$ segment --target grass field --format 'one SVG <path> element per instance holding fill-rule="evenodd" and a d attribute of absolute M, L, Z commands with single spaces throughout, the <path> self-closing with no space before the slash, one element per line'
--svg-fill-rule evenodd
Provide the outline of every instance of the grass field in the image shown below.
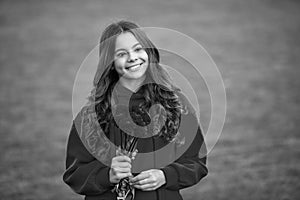
<path fill-rule="evenodd" d="M 295 200 L 300 198 L 300 130 L 298 126 L 300 121 L 300 95 L 299 91 L 300 81 L 298 77 L 300 73 L 300 2 L 293 0 L 243 0 L 229 0 L 147 1 L 132 0 L 128 1 L 107 0 L 99 1 L 60 0 L 53 1 L 23 0 L 0 0 L 0 103 L 1 108 L 0 121 L 1 134 L 0 145 L 0 200 L 29 200 L 33 199 L 46 200 L 58 199 L 69 200 L 83 198 L 71 191 L 62 181 L 64 165 L 66 140 L 72 118 L 72 87 L 77 70 L 85 57 L 96 44 L 103 28 L 113 20 L 124 18 L 135 21 L 143 26 L 151 26 L 164 27 L 177 30 L 190 36 L 202 44 L 210 54 L 218 66 L 225 83 L 227 95 L 227 115 L 224 129 L 214 149 L 210 152 L 208 161 L 209 175 L 197 185 L 182 192 L 186 200 L 203 199 L 211 200 L 244 199 L 270 199 Z M 204 130 L 208 125 L 209 110 L 204 108 L 202 113 Z M 201 106 L 205 106 L 207 102 L 201 102 Z"/>

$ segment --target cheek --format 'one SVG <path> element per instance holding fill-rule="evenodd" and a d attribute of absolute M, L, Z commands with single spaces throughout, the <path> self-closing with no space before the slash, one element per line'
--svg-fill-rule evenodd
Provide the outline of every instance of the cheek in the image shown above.
<path fill-rule="evenodd" d="M 142 58 L 147 62 L 148 62 L 148 54 L 145 52 L 144 51 L 141 55 Z"/>
<path fill-rule="evenodd" d="M 117 58 L 119 59 L 115 59 L 114 62 L 115 66 L 118 66 L 120 68 L 124 67 L 126 62 L 126 59 L 124 58 Z"/>
<path fill-rule="evenodd" d="M 124 73 L 123 70 L 124 65 L 120 60 L 116 60 L 115 62 L 114 60 L 114 65 L 115 69 L 119 75 L 122 75 Z"/>

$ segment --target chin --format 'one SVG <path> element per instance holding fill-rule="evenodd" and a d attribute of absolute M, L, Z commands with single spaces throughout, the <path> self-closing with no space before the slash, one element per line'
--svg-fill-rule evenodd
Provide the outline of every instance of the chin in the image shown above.
<path fill-rule="evenodd" d="M 132 75 L 125 77 L 132 80 L 137 80 L 141 79 L 145 77 L 145 74 L 138 74 L 136 75 Z"/>
<path fill-rule="evenodd" d="M 140 79 L 145 77 L 146 75 L 146 69 L 141 70 L 136 72 L 133 72 L 125 74 L 125 77 L 123 78 L 134 79 Z"/>

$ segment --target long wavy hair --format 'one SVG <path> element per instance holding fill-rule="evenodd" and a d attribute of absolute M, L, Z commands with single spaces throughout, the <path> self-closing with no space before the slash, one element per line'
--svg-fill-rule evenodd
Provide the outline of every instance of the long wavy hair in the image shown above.
<path fill-rule="evenodd" d="M 180 89 L 174 86 L 171 82 L 170 77 L 165 69 L 159 64 L 160 60 L 160 56 L 158 50 L 142 30 L 134 23 L 122 20 L 111 24 L 104 30 L 100 39 L 99 50 L 99 61 L 97 70 L 93 82 L 94 87 L 92 94 L 89 98 L 95 103 L 95 108 L 98 120 L 105 133 L 108 131 L 108 125 L 112 118 L 111 102 L 112 96 L 112 91 L 119 79 L 119 76 L 114 67 L 114 55 L 116 38 L 121 34 L 127 32 L 132 33 L 145 50 L 148 56 L 149 61 L 149 65 L 146 72 L 146 76 L 153 80 L 156 84 L 147 84 L 142 91 L 145 98 L 145 101 L 142 106 L 149 111 L 150 106 L 157 103 L 163 106 L 166 112 L 166 121 L 164 126 L 160 132 L 160 136 L 161 136 L 168 141 L 172 141 L 174 139 L 179 127 L 181 116 L 182 106 L 176 93 L 176 91 L 180 91 Z"/>

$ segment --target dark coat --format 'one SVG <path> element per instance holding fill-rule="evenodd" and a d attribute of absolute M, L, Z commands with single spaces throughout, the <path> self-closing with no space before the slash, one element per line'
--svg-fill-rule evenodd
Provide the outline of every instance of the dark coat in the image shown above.
<path fill-rule="evenodd" d="M 163 137 L 157 136 L 138 140 L 137 150 L 147 152 L 153 151 L 153 166 L 148 166 L 148 169 L 155 168 L 161 169 L 164 173 L 166 180 L 166 184 L 154 191 L 145 192 L 140 190 L 136 190 L 135 200 L 178 200 L 182 199 L 179 190 L 193 185 L 199 182 L 202 178 L 206 176 L 208 172 L 206 166 L 206 151 L 203 136 L 194 113 L 191 112 L 186 115 L 182 115 L 181 119 L 180 132 L 186 136 L 196 125 L 197 132 L 194 137 L 185 137 L 188 139 L 184 142 L 189 146 L 184 145 L 175 151 L 182 154 L 179 158 L 166 166 L 162 165 L 160 161 L 171 159 L 174 150 L 171 146 L 169 153 L 160 154 L 154 152 L 167 144 Z M 67 146 L 66 170 L 63 176 L 63 180 L 77 193 L 84 195 L 86 200 L 107 200 L 116 199 L 116 194 L 111 191 L 114 186 L 109 180 L 109 173 L 110 167 L 103 164 L 91 155 L 83 144 L 73 123 L 70 133 Z M 110 126 L 109 137 L 116 145 L 120 145 L 120 129 L 112 122 Z M 119 88 L 118 93 L 121 99 L 130 93 L 127 88 Z M 139 101 L 143 100 L 142 96 L 137 91 L 134 95 L 133 107 Z M 184 98 L 183 102 L 187 103 L 185 98 L 181 94 L 180 98 Z M 137 163 L 140 168 L 143 162 Z M 155 163 L 160 162 L 160 165 Z"/>

